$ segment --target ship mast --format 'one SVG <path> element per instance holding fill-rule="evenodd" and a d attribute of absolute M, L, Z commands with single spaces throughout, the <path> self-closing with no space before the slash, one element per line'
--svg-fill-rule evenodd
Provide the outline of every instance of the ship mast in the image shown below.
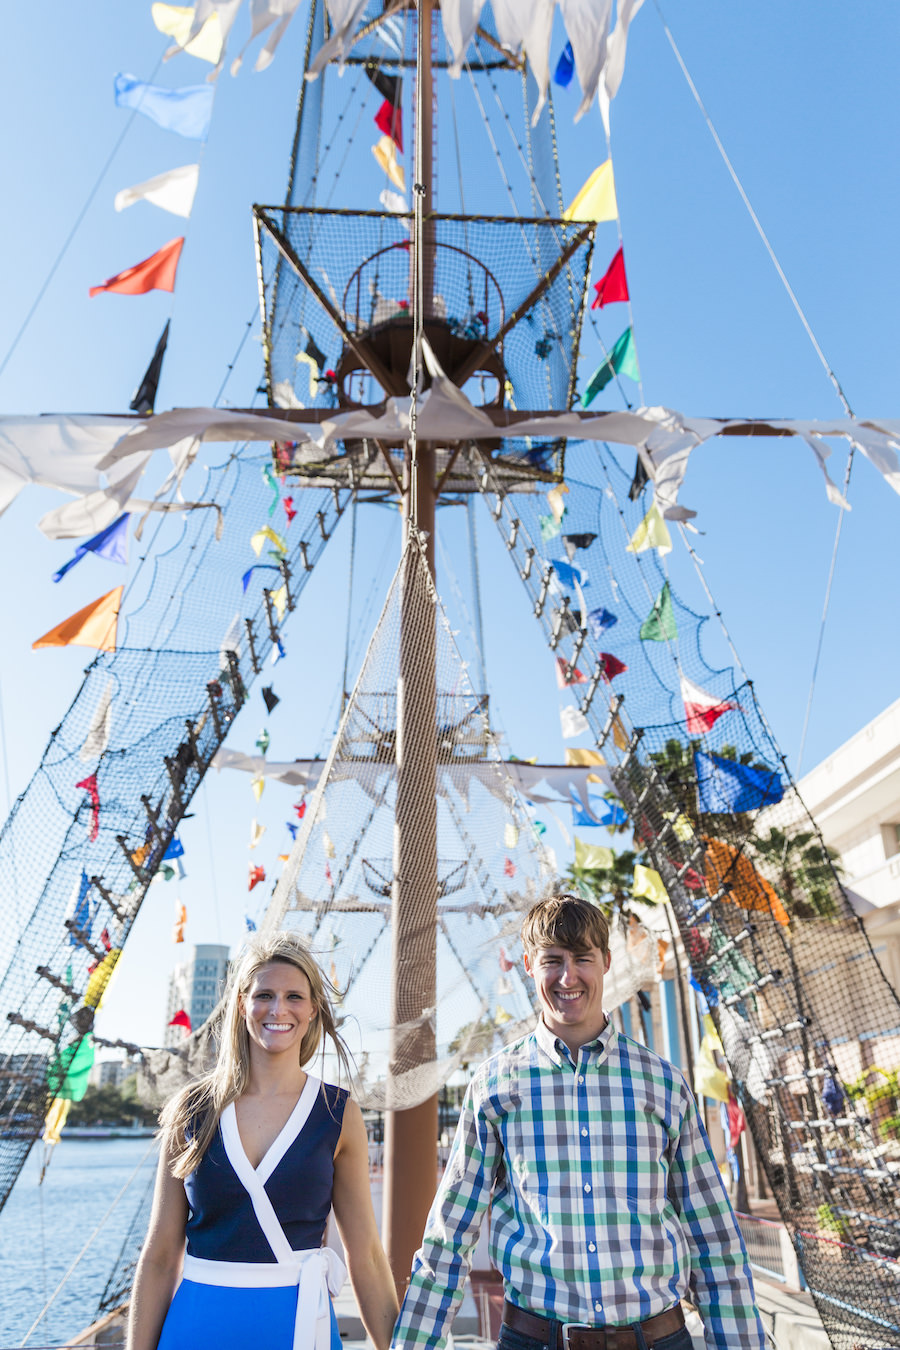
<path fill-rule="evenodd" d="M 390 1079 L 418 1069 L 435 1060 L 437 899 L 438 889 L 436 767 L 437 720 L 434 610 L 424 590 L 422 570 L 407 550 L 401 602 L 400 671 L 397 693 L 397 785 L 392 896 L 391 1010 L 392 1040 Z M 413 1256 L 420 1243 L 436 1182 L 437 1098 L 435 1094 L 413 1108 L 389 1110 L 386 1120 L 382 1235 L 400 1295 L 409 1278 Z M 423 222 L 424 213 L 433 208 L 433 73 L 431 65 L 433 0 L 418 0 L 415 148 L 415 209 L 411 251 L 413 331 L 413 368 L 418 376 L 425 317 L 433 312 L 434 274 L 434 226 Z M 405 451 L 403 490 L 403 548 L 414 530 L 422 538 L 430 577 L 434 582 L 436 498 L 434 446 L 417 440 L 414 411 L 412 432 Z"/>

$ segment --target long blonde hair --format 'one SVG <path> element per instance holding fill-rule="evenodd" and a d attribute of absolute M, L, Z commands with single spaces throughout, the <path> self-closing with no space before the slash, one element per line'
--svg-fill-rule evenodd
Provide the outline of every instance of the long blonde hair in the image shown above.
<path fill-rule="evenodd" d="M 250 1069 L 250 1043 L 241 1005 L 259 971 L 271 962 L 282 962 L 296 967 L 308 980 L 316 1015 L 312 1018 L 299 1046 L 299 1063 L 301 1068 L 314 1057 L 324 1034 L 332 1040 L 342 1068 L 351 1076 L 348 1051 L 336 1028 L 328 982 L 302 936 L 287 931 L 248 939 L 230 975 L 215 1067 L 182 1090 L 165 1105 L 160 1117 L 162 1146 L 170 1158 L 171 1175 L 184 1179 L 198 1166 L 215 1134 L 222 1111 L 248 1088 Z"/>

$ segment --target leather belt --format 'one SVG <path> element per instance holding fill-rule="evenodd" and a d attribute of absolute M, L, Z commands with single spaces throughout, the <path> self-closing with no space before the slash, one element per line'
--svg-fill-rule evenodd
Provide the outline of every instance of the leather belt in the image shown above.
<path fill-rule="evenodd" d="M 539 1340 L 550 1350 L 642 1350 L 635 1332 L 635 1324 L 620 1326 L 599 1326 L 581 1323 L 565 1323 L 545 1318 L 505 1301 L 502 1318 L 503 1324 L 527 1336 Z M 646 1346 L 651 1347 L 660 1339 L 674 1334 L 684 1326 L 685 1320 L 681 1305 L 677 1305 L 638 1324 Z"/>

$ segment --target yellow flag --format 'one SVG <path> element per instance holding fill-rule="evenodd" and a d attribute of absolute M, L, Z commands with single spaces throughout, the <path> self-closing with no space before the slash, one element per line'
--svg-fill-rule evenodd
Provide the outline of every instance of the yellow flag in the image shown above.
<path fill-rule="evenodd" d="M 635 864 L 632 893 L 635 898 L 645 898 L 652 903 L 663 903 L 667 901 L 668 895 L 660 875 L 653 869 L 640 864 Z"/>
<path fill-rule="evenodd" d="M 556 486 L 546 493 L 547 499 L 552 515 L 556 521 L 561 521 L 566 508 L 563 498 L 563 494 L 569 494 L 569 487 L 564 483 Z"/>
<path fill-rule="evenodd" d="M 185 46 L 192 25 L 194 14 L 193 7 L 176 6 L 163 3 L 154 3 L 151 7 L 152 19 L 158 30 L 167 36 L 171 36 L 176 44 L 189 54 L 216 65 L 220 58 L 223 42 L 220 22 L 217 12 L 213 12 L 205 22 L 196 36 Z"/>
<path fill-rule="evenodd" d="M 653 547 L 661 554 L 668 554 L 672 549 L 671 538 L 664 519 L 654 501 L 632 537 L 626 550 L 637 554 Z"/>
<path fill-rule="evenodd" d="M 612 162 L 609 158 L 594 171 L 563 214 L 565 220 L 583 222 L 599 222 L 616 220 L 618 215 Z"/>
<path fill-rule="evenodd" d="M 95 967 L 89 978 L 83 1001 L 85 1005 L 99 1011 L 102 1005 L 112 975 L 121 954 L 121 949 L 112 948 L 107 954 L 101 963 Z"/>
<path fill-rule="evenodd" d="M 692 839 L 694 831 L 690 819 L 683 814 L 679 814 L 675 812 L 664 812 L 664 817 L 672 822 L 672 828 L 676 838 L 683 842 Z"/>
<path fill-rule="evenodd" d="M 256 555 L 260 555 L 264 542 L 268 539 L 280 553 L 287 553 L 286 541 L 270 526 L 265 526 L 253 534 L 250 541 Z"/>
<path fill-rule="evenodd" d="M 494 1021 L 496 1026 L 504 1025 L 512 1020 L 512 1015 L 500 1006 L 498 1006 L 495 1013 Z"/>
<path fill-rule="evenodd" d="M 322 840 L 324 852 L 329 859 L 334 859 L 336 855 L 335 847 L 327 831 L 323 831 Z"/>
<path fill-rule="evenodd" d="M 385 135 L 372 148 L 372 152 L 377 162 L 389 179 L 402 190 L 405 190 L 405 176 L 404 171 L 397 159 L 396 148 L 390 137 Z"/>
<path fill-rule="evenodd" d="M 79 645 L 96 648 L 101 651 L 116 652 L 117 622 L 124 587 L 121 585 L 75 613 L 31 644 L 33 649 L 55 646 Z"/>
<path fill-rule="evenodd" d="M 258 803 L 263 793 L 265 786 L 265 779 L 263 775 L 259 775 L 251 781 L 251 787 L 254 793 L 255 798 Z"/>
<path fill-rule="evenodd" d="M 629 738 L 619 716 L 615 715 L 612 722 L 612 730 L 614 745 L 621 750 L 626 750 L 629 746 Z"/>
<path fill-rule="evenodd" d="M 565 752 L 565 765 L 570 766 L 585 766 L 594 765 L 601 766 L 607 764 L 604 756 L 596 750 L 566 747 Z M 594 776 L 593 781 L 601 781 Z"/>
<path fill-rule="evenodd" d="M 716 1063 L 716 1053 L 724 1058 L 723 1048 L 711 1017 L 707 1014 L 702 1018 L 704 1031 L 695 1065 L 695 1077 L 694 1086 L 696 1094 L 705 1096 L 727 1103 L 729 1099 L 729 1082 L 727 1074 Z"/>
<path fill-rule="evenodd" d="M 504 845 L 508 848 L 515 848 L 518 842 L 519 836 L 519 829 L 513 824 L 508 821 L 504 828 Z"/>
<path fill-rule="evenodd" d="M 287 605 L 287 590 L 285 585 L 283 585 L 271 593 L 271 599 L 275 607 L 279 620 L 283 619 Z"/>
<path fill-rule="evenodd" d="M 590 845 L 575 835 L 575 866 L 580 868 L 606 870 L 611 868 L 614 864 L 614 852 L 609 846 Z"/>
<path fill-rule="evenodd" d="M 251 823 L 250 842 L 248 846 L 251 850 L 256 848 L 264 835 L 266 827 L 262 825 L 254 818 Z"/>
<path fill-rule="evenodd" d="M 45 1128 L 43 1136 L 43 1142 L 54 1146 L 60 1142 L 60 1136 L 72 1104 L 70 1100 L 58 1097 L 53 1099 L 45 1121 Z"/>

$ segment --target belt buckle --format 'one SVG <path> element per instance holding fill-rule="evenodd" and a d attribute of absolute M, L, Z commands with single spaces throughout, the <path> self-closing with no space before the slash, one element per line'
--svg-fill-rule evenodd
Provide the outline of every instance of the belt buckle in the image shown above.
<path fill-rule="evenodd" d="M 603 1330 L 591 1324 L 582 1322 L 566 1322 L 561 1324 L 561 1334 L 563 1350 L 572 1350 L 570 1343 L 569 1336 L 572 1331 L 581 1331 L 597 1333 Z"/>

